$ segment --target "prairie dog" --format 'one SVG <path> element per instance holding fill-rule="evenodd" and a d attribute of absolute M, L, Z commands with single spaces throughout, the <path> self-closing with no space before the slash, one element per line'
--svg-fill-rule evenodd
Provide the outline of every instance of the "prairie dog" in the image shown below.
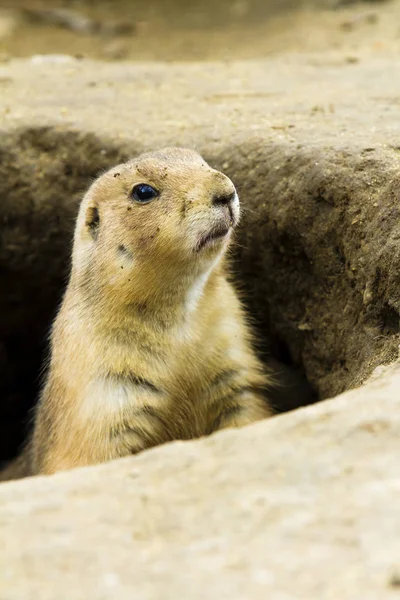
<path fill-rule="evenodd" d="M 111 460 L 172 440 L 200 437 L 226 427 L 240 427 L 273 414 L 264 393 L 271 382 L 253 351 L 251 335 L 241 305 L 227 276 L 224 257 L 240 214 L 239 201 L 234 185 L 228 177 L 212 168 L 193 150 L 169 148 L 146 154 L 110 170 L 95 181 L 82 200 L 75 229 L 70 280 L 52 330 L 48 376 L 36 410 L 32 436 L 21 456 L 3 472 L 2 479 L 54 472 Z"/>

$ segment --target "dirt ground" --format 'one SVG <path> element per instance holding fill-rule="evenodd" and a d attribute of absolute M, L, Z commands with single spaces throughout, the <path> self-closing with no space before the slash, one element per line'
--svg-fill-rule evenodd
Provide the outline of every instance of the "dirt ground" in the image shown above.
<path fill-rule="evenodd" d="M 3 57 L 25 57 L 34 54 L 54 54 L 63 53 L 105 60 L 163 61 L 234 60 L 263 58 L 281 52 L 297 53 L 342 50 L 353 56 L 389 52 L 398 53 L 400 49 L 400 2 L 388 1 L 355 2 L 351 0 L 316 0 L 312 3 L 293 0 L 230 0 L 186 2 L 182 1 L 102 0 L 96 2 L 88 0 L 64 1 L 46 0 L 1 0 L 0 5 L 0 52 Z"/>

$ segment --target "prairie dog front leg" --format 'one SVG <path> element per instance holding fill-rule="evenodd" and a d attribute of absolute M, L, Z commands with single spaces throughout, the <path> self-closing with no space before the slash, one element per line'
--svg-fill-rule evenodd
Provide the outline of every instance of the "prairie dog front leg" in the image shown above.
<path fill-rule="evenodd" d="M 223 408 L 213 424 L 213 431 L 229 428 L 237 428 L 245 426 L 262 419 L 272 416 L 272 411 L 266 400 L 262 396 L 246 390 L 239 393 L 226 404 Z"/>

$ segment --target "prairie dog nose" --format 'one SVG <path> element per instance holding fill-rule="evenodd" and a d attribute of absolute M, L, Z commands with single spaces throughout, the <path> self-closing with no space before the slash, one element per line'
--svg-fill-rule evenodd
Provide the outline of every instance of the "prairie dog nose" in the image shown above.
<path fill-rule="evenodd" d="M 236 195 L 236 191 L 232 191 L 226 192 L 227 191 L 223 192 L 222 192 L 214 194 L 212 198 L 212 205 L 215 206 L 223 206 L 228 205 L 232 203 Z"/>

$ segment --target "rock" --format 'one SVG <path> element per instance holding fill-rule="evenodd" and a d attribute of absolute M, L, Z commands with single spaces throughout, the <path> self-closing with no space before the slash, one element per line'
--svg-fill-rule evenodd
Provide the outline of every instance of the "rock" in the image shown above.
<path fill-rule="evenodd" d="M 218 598 L 308 600 L 315 598 L 351 600 L 390 600 L 397 597 L 400 568 L 400 472 L 398 459 L 400 447 L 400 363 L 382 370 L 364 387 L 331 400 L 236 431 L 225 431 L 199 441 L 174 443 L 148 451 L 135 457 L 56 475 L 0 485 L 0 532 L 2 543 L 0 558 L 0 597 L 9 600 L 57 600 L 160 599 L 164 600 Z"/>

